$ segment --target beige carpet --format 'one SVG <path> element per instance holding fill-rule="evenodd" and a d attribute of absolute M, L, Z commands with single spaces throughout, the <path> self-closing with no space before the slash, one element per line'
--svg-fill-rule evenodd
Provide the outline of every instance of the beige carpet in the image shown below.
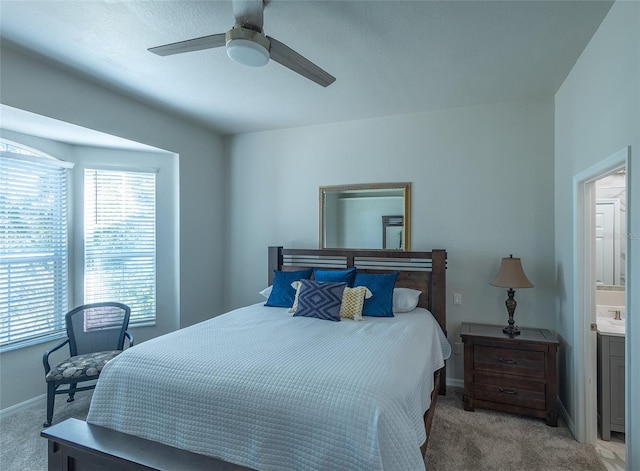
<path fill-rule="evenodd" d="M 562 420 L 557 428 L 548 427 L 541 420 L 488 411 L 465 412 L 462 407 L 462 391 L 458 388 L 449 388 L 447 396 L 439 397 L 426 459 L 428 471 L 469 471 L 474 470 L 509 471 L 550 471 L 554 470 L 579 471 L 606 471 L 593 446 L 583 445 L 575 441 Z M 45 403 L 39 403 L 17 414 L 2 420 L 0 434 L 0 470 L 5 471 L 43 471 L 47 470 L 46 441 L 39 436 L 45 417 Z M 85 419 L 91 394 L 86 392 L 77 394 L 76 402 L 65 403 L 66 396 L 57 396 L 54 423 L 73 417 Z"/>
<path fill-rule="evenodd" d="M 0 471 L 47 471 L 47 441 L 39 435 L 46 417 L 46 405 L 44 401 L 32 405 L 26 409 L 0 421 Z M 67 395 L 57 395 L 54 411 L 54 424 L 71 417 L 85 419 L 88 411 L 92 391 L 77 393 L 75 402 L 66 403 Z"/>
<path fill-rule="evenodd" d="M 447 396 L 439 396 L 426 458 L 427 468 L 431 471 L 463 471 L 480 470 L 503 471 L 550 471 L 554 470 L 579 471 L 606 471 L 593 446 L 580 444 L 573 437 L 563 420 L 559 419 L 559 427 L 548 427 L 543 420 L 492 411 L 478 409 L 474 412 L 464 411 L 462 401 L 462 388 L 448 388 Z"/>

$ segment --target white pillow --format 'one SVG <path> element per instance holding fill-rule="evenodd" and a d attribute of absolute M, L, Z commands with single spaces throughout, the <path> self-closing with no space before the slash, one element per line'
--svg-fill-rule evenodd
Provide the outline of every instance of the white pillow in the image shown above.
<path fill-rule="evenodd" d="M 296 293 L 294 298 L 294 302 L 292 306 L 287 312 L 292 314 L 296 312 L 298 305 L 300 286 L 303 284 L 299 281 L 295 281 L 291 283 L 292 288 L 296 291 Z"/>
<path fill-rule="evenodd" d="M 409 312 L 415 309 L 419 301 L 419 297 L 422 292 L 421 291 L 408 288 L 395 288 L 393 292 L 393 312 L 396 313 Z"/>
<path fill-rule="evenodd" d="M 259 294 L 268 299 L 270 295 L 273 288 L 273 286 L 271 285 L 259 292 Z"/>
<path fill-rule="evenodd" d="M 272 284 L 258 293 L 267 299 L 268 299 L 272 291 L 273 287 L 273 285 Z M 297 290 L 299 285 L 299 281 L 295 281 L 290 284 L 292 285 L 293 289 Z"/>

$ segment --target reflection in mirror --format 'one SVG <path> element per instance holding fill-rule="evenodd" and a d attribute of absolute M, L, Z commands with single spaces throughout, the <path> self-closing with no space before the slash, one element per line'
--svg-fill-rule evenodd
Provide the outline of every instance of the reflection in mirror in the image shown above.
<path fill-rule="evenodd" d="M 394 216 L 382 216 L 382 247 L 385 249 L 403 249 L 403 239 L 404 219 L 404 215 L 398 215 Z"/>
<path fill-rule="evenodd" d="M 596 240 L 595 247 L 595 274 L 596 284 L 601 287 L 612 286 L 625 286 L 626 255 L 627 251 L 625 235 L 627 231 L 626 224 L 626 171 L 622 169 L 604 177 L 596 181 L 596 198 L 595 221 Z"/>
<path fill-rule="evenodd" d="M 320 187 L 320 248 L 385 249 L 409 250 L 410 232 L 410 183 L 386 183 L 382 184 L 367 184 Z"/>

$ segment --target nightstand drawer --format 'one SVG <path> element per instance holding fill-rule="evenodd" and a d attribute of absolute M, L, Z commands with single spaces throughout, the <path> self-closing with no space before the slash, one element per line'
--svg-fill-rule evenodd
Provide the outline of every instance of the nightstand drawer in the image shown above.
<path fill-rule="evenodd" d="M 474 379 L 474 397 L 478 400 L 502 403 L 544 411 L 546 407 L 545 386 L 543 383 L 508 379 L 476 373 Z"/>
<path fill-rule="evenodd" d="M 474 364 L 474 370 L 519 375 L 525 376 L 529 378 L 545 379 L 545 353 L 538 351 L 521 350 L 506 348 L 487 347 L 478 345 L 474 350 L 473 360 Z"/>

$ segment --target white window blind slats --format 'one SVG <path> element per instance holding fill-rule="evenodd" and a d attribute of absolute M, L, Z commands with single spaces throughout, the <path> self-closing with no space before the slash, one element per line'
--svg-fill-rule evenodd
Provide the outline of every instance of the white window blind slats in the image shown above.
<path fill-rule="evenodd" d="M 73 163 L 56 159 L 52 157 L 41 154 L 34 150 L 11 145 L 7 145 L 7 142 L 3 140 L 0 144 L 0 156 L 7 159 L 16 161 L 17 166 L 19 162 L 36 163 L 46 166 L 50 166 L 70 169 L 74 167 Z"/>
<path fill-rule="evenodd" d="M 0 302 L 8 304 L 11 299 L 12 307 L 12 312 L 14 312 L 22 306 L 27 305 L 44 300 L 48 301 L 52 294 L 59 294 L 65 291 L 66 287 L 66 283 L 62 286 L 52 288 L 51 286 L 55 281 L 54 277 L 46 278 L 42 276 L 42 282 L 38 283 L 27 282 L 19 283 L 24 280 L 29 280 L 33 277 L 22 277 L 11 281 L 12 285 L 10 289 L 0 295 Z M 38 315 L 36 312 L 34 315 Z"/>
<path fill-rule="evenodd" d="M 122 171 L 103 169 L 85 169 L 85 253 L 85 302 L 116 301 L 126 304 L 131 308 L 130 325 L 155 323 L 156 293 L 156 173 Z"/>
<path fill-rule="evenodd" d="M 3 152 L 0 156 L 0 348 L 5 349 L 17 344 L 64 331 L 64 315 L 67 309 L 67 175 L 64 166 L 57 165 L 53 159 L 35 158 L 31 160 L 22 160 Z"/>

